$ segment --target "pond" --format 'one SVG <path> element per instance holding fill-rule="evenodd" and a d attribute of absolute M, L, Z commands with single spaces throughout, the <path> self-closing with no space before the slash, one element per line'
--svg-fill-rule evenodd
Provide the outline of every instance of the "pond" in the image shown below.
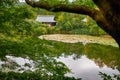
<path fill-rule="evenodd" d="M 103 80 L 99 74 L 99 72 L 101 72 L 111 75 L 115 74 L 119 74 L 119 70 L 115 69 L 113 69 L 104 64 L 105 65 L 102 65 L 102 67 L 98 65 L 100 65 L 102 64 L 97 63 L 99 62 L 95 62 L 95 61 L 90 59 L 86 57 L 86 55 L 81 56 L 81 58 L 75 59 L 74 60 L 75 55 L 69 55 L 68 57 L 64 57 L 62 56 L 59 58 L 57 60 L 62 62 L 66 64 L 69 69 L 70 69 L 72 73 L 67 73 L 66 76 L 68 76 L 78 78 L 82 78 L 82 80 Z"/>
<path fill-rule="evenodd" d="M 68 43 L 53 41 L 47 41 L 43 40 L 43 43 L 39 44 L 40 49 L 37 49 L 39 52 L 35 54 L 34 55 L 35 58 L 33 60 L 33 53 L 32 56 L 22 57 L 16 57 L 13 55 L 7 55 L 6 57 L 6 61 L 1 61 L 1 71 L 6 72 L 13 71 L 22 73 L 25 71 L 33 71 L 31 72 L 37 71 L 42 75 L 44 75 L 44 78 L 41 79 L 44 80 L 48 80 L 48 78 L 47 76 L 54 75 L 53 77 L 60 76 L 66 76 L 74 78 L 80 80 L 78 79 L 87 80 L 102 80 L 104 79 L 100 77 L 104 76 L 99 74 L 101 73 L 105 73 L 107 77 L 107 75 L 113 76 L 115 75 L 113 74 L 118 75 L 120 74 L 120 57 L 119 59 L 120 54 L 120 50 L 116 47 L 115 47 L 108 45 L 102 45 L 94 43 L 89 43 L 85 45 L 84 45 L 81 43 Z M 58 80 L 68 80 L 64 78 L 63 78 L 55 78 Z M 56 80 L 51 78 L 50 78 L 49 80 Z M 73 80 L 75 79 L 67 79 L 69 80 Z M 34 79 L 32 80 L 36 80 L 38 79 Z M 29 79 L 24 79 L 27 80 Z M 45 77 L 46 79 L 44 79 Z M 42 40 L 41 41 L 42 43 Z M 45 76 L 46 74 L 46 77 Z"/>

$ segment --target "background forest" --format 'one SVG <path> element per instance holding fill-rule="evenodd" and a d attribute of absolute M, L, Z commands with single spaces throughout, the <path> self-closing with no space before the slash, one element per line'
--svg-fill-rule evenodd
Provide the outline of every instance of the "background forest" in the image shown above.
<path fill-rule="evenodd" d="M 66 13 L 62 12 L 56 13 L 49 12 L 45 10 L 41 9 L 33 8 L 29 6 L 24 3 L 21 2 L 21 3 L 18 2 L 13 5 L 9 5 L 9 7 L 3 6 L 1 6 L 1 22 L 1 34 L 3 33 L 9 35 L 7 34 L 11 35 L 15 34 L 22 35 L 28 34 L 35 35 L 39 36 L 43 34 L 62 33 L 73 34 L 79 34 L 94 35 L 98 36 L 101 35 L 106 34 L 103 30 L 99 28 L 96 24 L 90 17 L 83 15 L 74 14 L 70 13 Z M 51 28 L 44 24 L 39 23 L 41 22 L 36 22 L 36 19 L 38 15 L 54 15 L 56 20 L 57 24 L 56 26 Z M 2 27 L 3 26 L 5 27 Z"/>
<path fill-rule="evenodd" d="M 43 34 L 56 34 L 54 33 L 59 34 L 59 33 L 64 34 L 80 34 L 91 35 L 98 36 L 107 34 L 102 30 L 102 29 L 97 26 L 96 22 L 92 20 L 89 16 L 82 15 L 70 13 L 60 12 L 56 13 L 45 11 L 47 10 L 40 9 L 36 9 L 37 15 L 54 15 L 55 17 L 55 21 L 56 19 L 57 24 L 56 26 L 51 28 L 46 25 L 46 26 L 39 23 L 40 26 L 38 26 L 42 28 L 40 29 L 44 31 L 40 31 L 39 29 L 38 34 L 38 35 Z"/>

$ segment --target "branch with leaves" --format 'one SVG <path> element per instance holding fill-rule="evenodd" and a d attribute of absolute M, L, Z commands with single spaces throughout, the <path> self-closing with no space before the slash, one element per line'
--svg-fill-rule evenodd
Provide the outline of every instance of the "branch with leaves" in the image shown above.
<path fill-rule="evenodd" d="M 80 5 L 80 6 L 73 4 L 63 4 L 65 3 L 54 4 L 52 5 L 45 1 L 32 2 L 29 0 L 25 0 L 27 4 L 31 5 L 32 7 L 36 7 L 48 10 L 49 11 L 58 12 L 62 12 L 60 11 L 65 12 L 74 13 L 88 15 L 92 17 L 94 17 L 97 13 L 98 11 L 99 13 L 99 10 L 92 8 L 89 7 L 84 5 Z"/>

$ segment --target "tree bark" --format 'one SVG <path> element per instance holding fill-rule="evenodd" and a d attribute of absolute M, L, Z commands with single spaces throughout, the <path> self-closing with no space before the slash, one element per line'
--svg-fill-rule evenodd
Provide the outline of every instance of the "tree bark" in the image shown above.
<path fill-rule="evenodd" d="M 105 27 L 104 24 L 98 23 L 100 22 L 97 22 L 100 27 L 102 28 L 114 38 L 117 43 L 118 43 L 120 49 L 120 1 L 118 0 L 101 0 L 103 1 L 99 0 L 93 0 L 96 5 L 97 5 L 101 12 L 101 13 L 106 21 L 105 25 L 106 24 L 108 24 L 108 28 Z"/>
<path fill-rule="evenodd" d="M 43 2 L 31 2 L 31 0 L 25 0 L 27 4 L 31 5 L 33 7 L 43 8 L 44 9 L 55 12 L 61 12 L 59 11 L 74 13 L 87 15 L 94 19 L 99 26 L 105 31 L 113 37 L 118 44 L 120 48 L 120 19 L 119 21 L 120 17 L 120 1 L 118 0 L 93 0 L 96 5 L 98 6 L 99 10 L 92 8 L 91 8 L 87 6 L 83 5 L 77 6 L 79 5 L 66 4 L 62 4 L 50 5 L 49 3 L 45 2 L 41 1 Z"/>

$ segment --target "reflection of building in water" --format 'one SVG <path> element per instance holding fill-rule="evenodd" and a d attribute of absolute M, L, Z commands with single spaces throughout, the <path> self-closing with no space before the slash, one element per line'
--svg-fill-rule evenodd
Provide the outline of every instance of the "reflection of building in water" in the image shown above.
<path fill-rule="evenodd" d="M 56 25 L 56 21 L 54 20 L 54 16 L 52 15 L 38 15 L 37 19 L 35 20 L 44 24 L 49 24 L 47 25 L 51 27 Z"/>

